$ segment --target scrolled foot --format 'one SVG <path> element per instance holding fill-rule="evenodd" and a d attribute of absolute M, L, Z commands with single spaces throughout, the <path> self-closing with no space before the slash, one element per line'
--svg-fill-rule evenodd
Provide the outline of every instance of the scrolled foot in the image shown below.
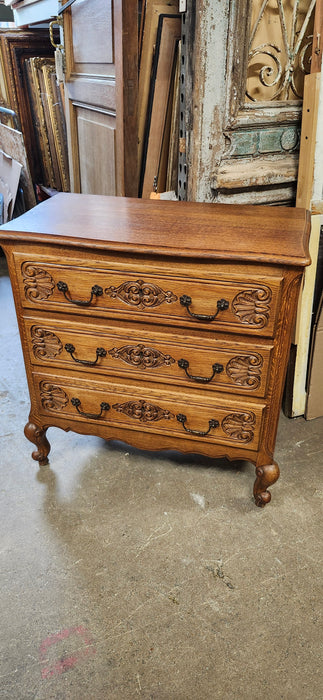
<path fill-rule="evenodd" d="M 47 428 L 40 427 L 35 425 L 34 423 L 28 422 L 25 427 L 24 431 L 26 438 L 36 445 L 37 451 L 32 452 L 32 458 L 36 461 L 38 461 L 40 466 L 48 465 L 48 455 L 50 451 L 50 445 L 46 437 L 46 432 Z"/>
<path fill-rule="evenodd" d="M 256 505 L 259 507 L 263 507 L 270 502 L 271 498 L 271 493 L 266 489 L 272 485 L 278 480 L 280 473 L 279 466 L 275 463 L 272 464 L 263 466 L 258 466 L 256 469 L 256 475 L 257 477 L 255 481 L 253 491 Z"/>

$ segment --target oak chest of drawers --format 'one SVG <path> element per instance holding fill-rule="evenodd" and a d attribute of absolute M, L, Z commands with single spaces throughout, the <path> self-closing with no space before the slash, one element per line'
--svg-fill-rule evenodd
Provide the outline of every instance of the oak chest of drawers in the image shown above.
<path fill-rule="evenodd" d="M 153 201 L 61 193 L 0 229 L 0 242 L 7 256 L 19 324 L 32 407 L 24 434 L 38 447 L 32 457 L 45 465 L 50 448 L 45 432 L 51 426 L 123 441 L 145 449 L 169 449 L 251 461 L 256 465 L 255 502 L 261 507 L 271 500 L 268 487 L 276 481 L 280 471 L 274 459 L 274 448 L 290 342 L 303 267 L 309 263 L 308 245 L 309 225 L 306 211 L 294 209 Z"/>

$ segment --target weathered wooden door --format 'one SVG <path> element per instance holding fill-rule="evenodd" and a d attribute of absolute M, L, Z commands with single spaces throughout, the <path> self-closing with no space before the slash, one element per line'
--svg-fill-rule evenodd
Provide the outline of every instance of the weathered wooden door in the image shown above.
<path fill-rule="evenodd" d="M 66 68 L 65 81 L 66 108 L 72 191 L 86 193 L 110 195 L 137 195 L 137 29 L 137 2 L 124 0 L 75 0 L 64 12 L 64 37 Z"/>
<path fill-rule="evenodd" d="M 186 61 L 191 54 L 191 69 L 186 76 L 189 87 L 192 80 L 193 90 L 191 101 L 186 90 L 186 162 L 187 176 L 186 190 L 190 200 L 243 203 L 291 204 L 295 201 L 302 99 L 303 73 L 308 72 L 312 43 L 312 31 L 315 0 L 225 0 L 218 2 L 188 0 L 188 22 L 186 41 Z"/>

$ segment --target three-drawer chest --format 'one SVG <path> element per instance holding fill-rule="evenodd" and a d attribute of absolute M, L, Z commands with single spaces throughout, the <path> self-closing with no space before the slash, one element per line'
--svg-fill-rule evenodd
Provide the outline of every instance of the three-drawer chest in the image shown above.
<path fill-rule="evenodd" d="M 0 229 L 0 243 L 6 254 L 13 289 L 32 406 L 24 434 L 37 446 L 32 456 L 41 465 L 46 464 L 50 446 L 45 433 L 52 426 L 109 439 L 118 439 L 140 448 L 153 450 L 174 449 L 184 452 L 251 461 L 256 467 L 254 494 L 256 505 L 263 506 L 271 500 L 268 489 L 277 479 L 280 471 L 273 455 L 292 331 L 303 269 L 310 262 L 308 249 L 309 217 L 303 209 L 174 202 L 60 193 Z"/>

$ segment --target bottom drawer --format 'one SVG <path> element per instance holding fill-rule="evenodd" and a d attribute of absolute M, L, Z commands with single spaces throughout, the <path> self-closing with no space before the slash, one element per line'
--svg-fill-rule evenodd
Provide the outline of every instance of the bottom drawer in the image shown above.
<path fill-rule="evenodd" d="M 55 415 L 65 419 L 67 428 L 70 421 L 80 421 L 85 424 L 96 422 L 114 427 L 111 437 L 118 438 L 118 427 L 144 432 L 150 431 L 154 433 L 207 442 L 243 447 L 254 450 L 258 448 L 264 404 L 235 400 L 231 401 L 218 396 L 195 391 L 190 394 L 160 391 L 134 386 L 125 386 L 121 384 L 91 382 L 71 377 L 57 377 L 34 372 L 33 379 L 38 407 L 41 415 L 52 418 L 47 425 L 55 425 Z"/>

